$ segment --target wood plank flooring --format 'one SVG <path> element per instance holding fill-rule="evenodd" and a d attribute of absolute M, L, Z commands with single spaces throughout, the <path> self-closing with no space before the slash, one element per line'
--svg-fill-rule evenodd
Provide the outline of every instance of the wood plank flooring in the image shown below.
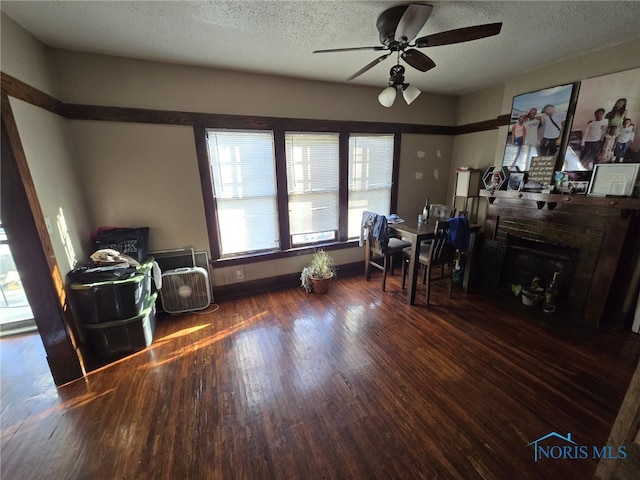
<path fill-rule="evenodd" d="M 368 283 L 361 277 L 339 278 L 325 297 L 306 293 L 301 287 L 222 303 L 214 313 L 159 317 L 154 345 L 57 389 L 51 379 L 38 335 L 2 338 L 1 471 L 2 479 L 409 479 L 591 479 L 598 461 L 591 459 L 534 459 L 534 449 L 527 444 L 553 431 L 571 436 L 580 445 L 604 445 L 640 355 L 640 336 L 606 331 L 589 340 L 573 341 L 547 327 L 505 311 L 479 295 L 454 291 L 453 300 L 445 297 L 446 282 L 434 283 L 431 307 L 406 305 L 397 274 L 387 280 L 387 293 L 380 292 L 380 277 L 376 273 Z M 424 299 L 424 286 L 419 287 L 418 300 Z"/>

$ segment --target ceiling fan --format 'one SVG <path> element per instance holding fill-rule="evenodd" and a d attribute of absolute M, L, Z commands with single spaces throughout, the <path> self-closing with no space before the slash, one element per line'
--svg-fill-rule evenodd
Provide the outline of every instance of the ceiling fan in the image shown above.
<path fill-rule="evenodd" d="M 426 23 L 433 9 L 432 5 L 414 3 L 395 6 L 381 13 L 376 22 L 380 41 L 382 45 L 318 50 L 312 53 L 327 53 L 362 50 L 389 51 L 377 58 L 350 76 L 347 81 L 353 80 L 383 61 L 395 52 L 398 56 L 397 64 L 393 66 L 390 72 L 389 87 L 402 87 L 404 93 L 409 85 L 404 82 L 404 67 L 400 64 L 400 58 L 412 67 L 422 72 L 426 72 L 436 66 L 435 62 L 425 54 L 415 48 L 422 48 L 454 44 L 483 38 L 499 34 L 502 26 L 501 22 L 473 26 L 455 29 L 421 37 L 411 43 Z"/>

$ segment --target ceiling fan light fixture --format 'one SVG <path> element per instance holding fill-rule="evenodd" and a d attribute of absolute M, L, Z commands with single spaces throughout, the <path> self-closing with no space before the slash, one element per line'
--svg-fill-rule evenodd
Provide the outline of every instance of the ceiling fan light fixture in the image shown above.
<path fill-rule="evenodd" d="M 379 103 L 385 107 L 391 107 L 395 100 L 397 93 L 396 86 L 389 86 L 384 89 L 378 96 Z"/>
<path fill-rule="evenodd" d="M 407 85 L 403 90 L 403 97 L 407 104 L 410 105 L 421 93 L 421 91 L 417 88 L 413 86 Z"/>

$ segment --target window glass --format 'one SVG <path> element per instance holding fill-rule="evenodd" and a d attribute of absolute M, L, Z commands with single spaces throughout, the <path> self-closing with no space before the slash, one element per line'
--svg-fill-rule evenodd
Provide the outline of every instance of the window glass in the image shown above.
<path fill-rule="evenodd" d="M 289 211 L 289 223 L 292 245 L 296 245 L 337 239 L 339 207 L 339 135 L 332 133 L 285 133 L 285 142 Z"/>
<path fill-rule="evenodd" d="M 394 139 L 394 135 L 374 135 L 352 134 L 349 139 L 349 180 L 348 231 L 349 238 L 359 237 L 363 210 L 367 210 L 386 215 L 390 214 L 390 206 L 392 182 Z"/>
<path fill-rule="evenodd" d="M 244 253 L 278 249 L 279 243 L 274 145 L 272 131 L 220 131 L 208 130 L 207 134 L 210 163 L 214 182 L 214 192 L 217 208 L 217 222 L 221 257 Z"/>

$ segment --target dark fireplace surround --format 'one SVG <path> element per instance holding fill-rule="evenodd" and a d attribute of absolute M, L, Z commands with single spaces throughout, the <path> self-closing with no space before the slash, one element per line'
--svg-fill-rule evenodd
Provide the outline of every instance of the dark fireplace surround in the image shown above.
<path fill-rule="evenodd" d="M 639 254 L 640 199 L 591 197 L 586 196 L 497 191 L 480 193 L 489 200 L 484 232 L 486 240 L 498 242 L 502 250 L 499 280 L 494 287 L 505 291 L 510 289 L 512 284 L 527 286 L 535 275 L 540 277 L 542 286 L 548 286 L 555 271 L 559 271 L 561 314 L 569 320 L 593 327 L 612 326 L 624 321 L 622 307 Z"/>

